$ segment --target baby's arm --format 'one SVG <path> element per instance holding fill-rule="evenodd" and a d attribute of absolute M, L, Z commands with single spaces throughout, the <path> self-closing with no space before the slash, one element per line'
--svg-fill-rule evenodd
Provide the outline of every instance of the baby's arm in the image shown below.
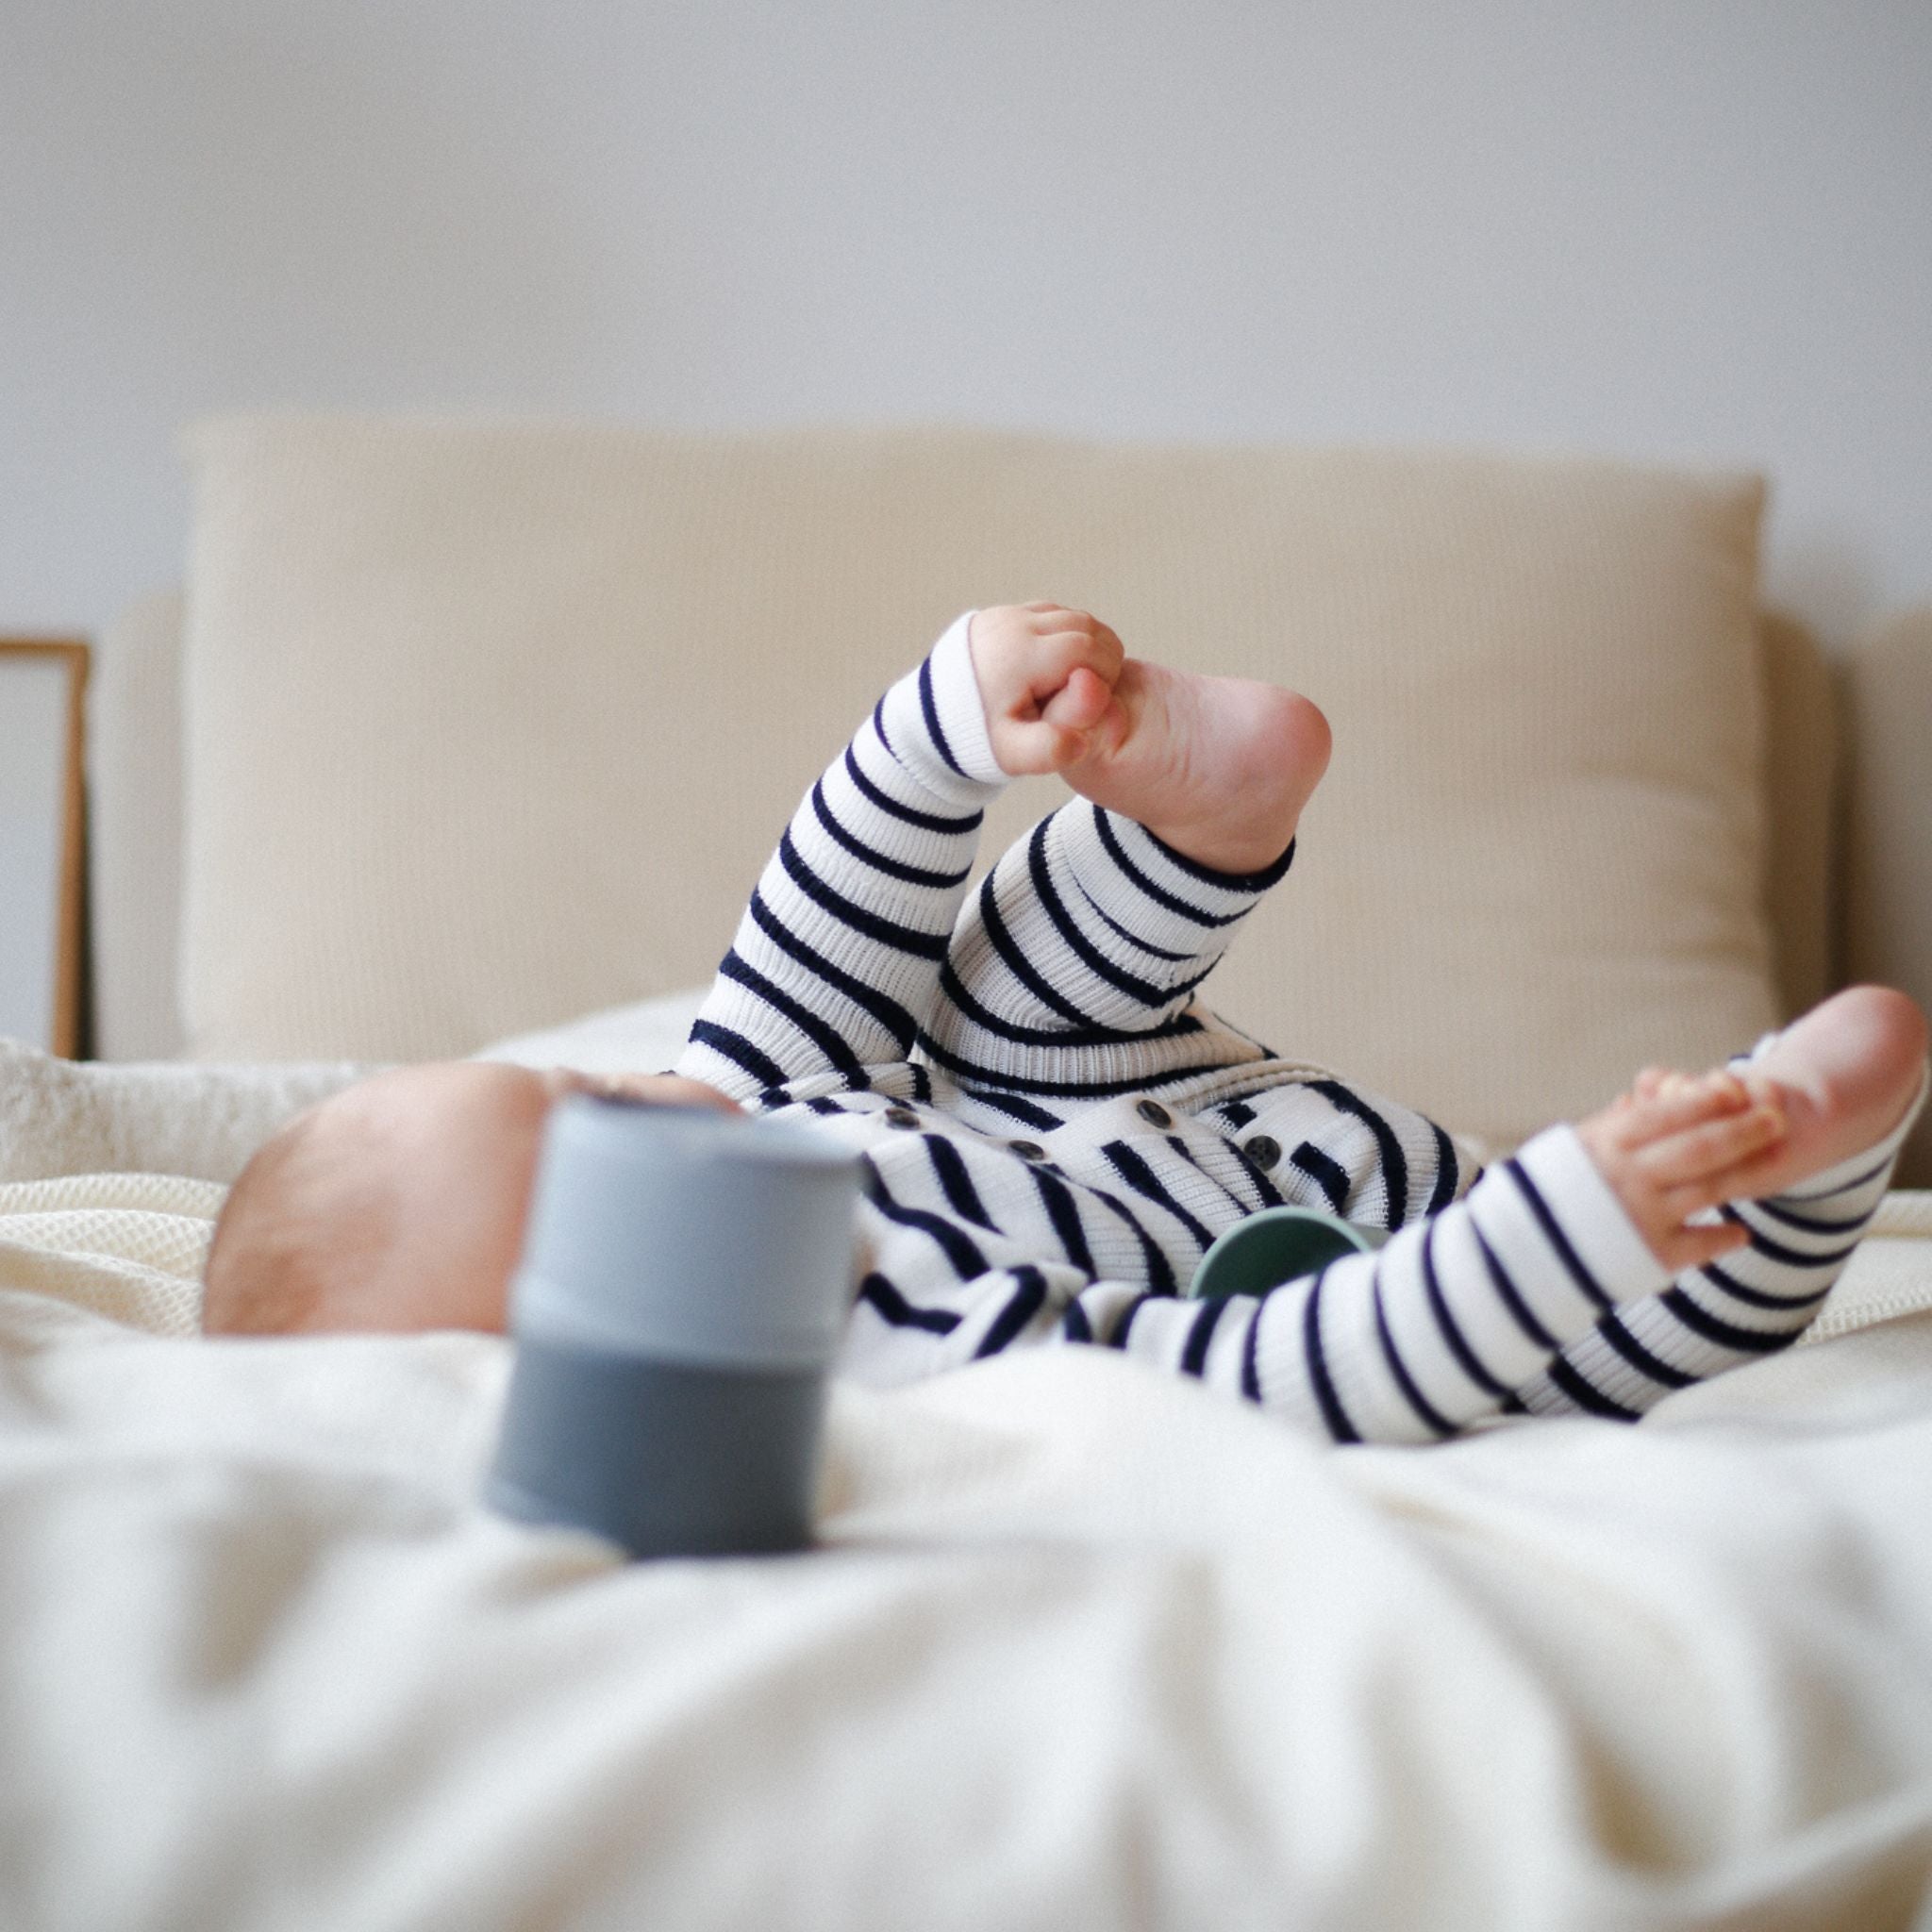
<path fill-rule="evenodd" d="M 1118 640 L 1091 619 L 1047 604 L 967 614 L 951 625 L 920 667 L 898 681 L 802 803 L 765 870 L 678 1068 L 742 1098 L 817 1076 L 835 1088 L 870 1085 L 867 1069 L 905 1061 L 931 1016 L 941 968 L 973 860 L 985 805 L 1013 774 L 1057 768 L 1081 747 L 1084 730 L 1104 714 L 1120 657 Z M 984 618 L 1000 642 L 977 664 L 969 636 Z"/>
<path fill-rule="evenodd" d="M 984 806 L 1012 773 L 1046 768 L 1079 747 L 1080 731 L 1066 720 L 1104 710 L 1108 688 L 1091 667 L 1117 668 L 1118 641 L 1091 620 L 1049 605 L 985 613 L 1006 642 L 980 675 L 968 638 L 976 614 L 958 619 L 917 669 L 897 682 L 801 804 L 765 871 L 696 1024 L 679 1070 L 742 1098 L 816 1077 L 836 1088 L 870 1085 L 869 1069 L 905 1061 L 931 1012 L 940 970 L 977 842 Z"/>
<path fill-rule="evenodd" d="M 985 803 L 1004 780 L 990 749 L 962 616 L 945 632 L 921 665 L 895 683 L 800 805 L 763 873 L 679 1063 L 679 1071 L 742 1098 L 819 1074 L 835 1086 L 865 1086 L 867 1067 L 905 1060 L 929 1010 L 946 944 L 975 849 Z"/>
<path fill-rule="evenodd" d="M 1765 1149 L 1766 1171 L 1740 1177 L 1717 1224 L 1700 1230 L 1711 1246 L 1686 1257 L 1674 1283 L 1660 1293 L 1616 1309 L 1516 1393 L 1533 1414 L 1591 1414 L 1634 1421 L 1673 1391 L 1776 1353 L 1800 1339 L 1852 1258 L 1891 1179 L 1893 1163 L 1918 1111 L 1915 1104 L 1874 1139 L 1854 1127 L 1828 1155 L 1806 1154 L 1806 1141 L 1819 1140 L 1816 1116 Z M 1705 1077 L 1642 1074 L 1633 1094 L 1589 1124 L 1593 1157 L 1623 1192 L 1633 1180 L 1629 1128 L 1648 1106 L 1709 1094 L 1717 1110 L 1735 1110 L 1767 1099 L 1781 1109 L 1787 1091 L 1768 1084 L 1745 1062 Z"/>

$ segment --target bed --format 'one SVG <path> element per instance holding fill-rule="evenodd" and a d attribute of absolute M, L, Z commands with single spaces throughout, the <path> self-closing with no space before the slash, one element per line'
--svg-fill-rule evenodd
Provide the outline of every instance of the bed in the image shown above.
<path fill-rule="evenodd" d="M 1494 1150 L 1614 1087 L 1641 1058 L 1708 1058 L 1852 975 L 1927 989 L 1925 799 L 1910 761 L 1932 713 L 1932 626 L 1911 616 L 1834 666 L 1757 605 L 1755 478 L 1447 453 L 1128 450 L 938 430 L 687 440 L 552 425 L 240 418 L 198 429 L 190 579 L 108 641 L 94 735 L 98 1063 L 0 1045 L 0 1923 L 28 1926 L 1904 1926 L 1927 1921 L 1932 1862 L 1932 1194 L 1902 1186 L 1800 1347 L 1666 1402 L 1643 1424 L 1503 1424 L 1429 1452 L 1322 1449 L 1257 1412 L 1097 1350 L 1043 1350 L 902 1391 L 835 1390 L 816 1552 L 795 1558 L 625 1565 L 591 1539 L 498 1521 L 475 1500 L 508 1363 L 504 1341 L 472 1334 L 215 1343 L 197 1334 L 198 1269 L 225 1183 L 277 1122 L 375 1063 L 460 1052 L 613 1069 L 668 1061 L 775 824 L 880 676 L 965 604 L 1044 591 L 1096 607 L 1167 655 L 1298 676 L 1338 721 L 1338 792 L 1292 905 L 1226 995 L 1229 1010 L 1413 1098 Z M 751 716 L 757 737 L 719 772 L 723 720 Z"/>

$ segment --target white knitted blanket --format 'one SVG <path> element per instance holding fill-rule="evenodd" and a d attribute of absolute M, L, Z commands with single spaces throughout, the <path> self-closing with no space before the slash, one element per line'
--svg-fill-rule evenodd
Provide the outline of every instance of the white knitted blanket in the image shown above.
<path fill-rule="evenodd" d="M 624 1566 L 589 1540 L 498 1523 L 475 1504 L 508 1362 L 505 1343 L 475 1335 L 211 1342 L 195 1335 L 196 1274 L 222 1186 L 253 1134 L 345 1069 L 229 1073 L 140 1088 L 155 1146 L 199 1149 L 200 1177 L 100 1173 L 0 1183 L 0 1924 L 25 1927 L 804 1926 L 843 1927 L 1907 1925 L 1932 1875 L 1932 1196 L 1894 1195 L 1807 1347 L 1671 1398 L 1636 1430 L 1585 1421 L 1501 1427 L 1430 1452 L 1318 1449 L 1264 1416 L 1093 1349 L 1041 1350 L 890 1394 L 841 1389 L 831 1417 L 822 1553 L 799 1559 Z M 69 1122 L 40 1165 L 117 1141 L 51 1071 Z M 92 1095 L 129 1135 L 135 1087 L 98 1068 Z"/>
<path fill-rule="evenodd" d="M 72 1062 L 0 1038 L 0 1242 L 35 1253 L 42 1280 L 65 1268 L 79 1304 L 159 1333 L 193 1333 L 198 1298 L 194 1286 L 208 1230 L 225 1185 L 265 1138 L 292 1114 L 370 1070 L 351 1063 L 224 1066 L 174 1063 L 118 1065 Z M 1883 1203 L 1869 1238 L 1809 1334 L 1814 1341 L 1932 1306 L 1932 1279 L 1916 1241 L 1932 1235 L 1932 1191 L 1900 1191 Z M 702 993 L 692 990 L 486 1049 L 489 1058 L 608 1072 L 671 1062 Z M 94 1274 L 73 1271 L 63 1258 L 83 1254 L 100 1265 Z M 108 1276 L 125 1284 L 109 1292 Z"/>

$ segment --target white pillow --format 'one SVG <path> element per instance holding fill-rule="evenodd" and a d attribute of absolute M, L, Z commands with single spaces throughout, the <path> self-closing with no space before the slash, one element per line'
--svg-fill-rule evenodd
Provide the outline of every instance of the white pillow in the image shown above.
<path fill-rule="evenodd" d="M 564 1024 L 503 1040 L 483 1048 L 473 1058 L 541 1069 L 565 1067 L 591 1074 L 654 1073 L 671 1069 L 678 1059 L 708 989 L 696 986 L 656 998 L 601 1011 Z"/>

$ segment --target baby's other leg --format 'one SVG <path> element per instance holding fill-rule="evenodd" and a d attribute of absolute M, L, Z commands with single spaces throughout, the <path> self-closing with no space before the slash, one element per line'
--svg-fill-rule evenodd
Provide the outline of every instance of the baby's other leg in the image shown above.
<path fill-rule="evenodd" d="M 1771 1104 L 1784 1116 L 1786 1131 L 1763 1150 L 1716 1220 L 1735 1246 L 1683 1272 L 1664 1292 L 1616 1311 L 1519 1393 L 1524 1406 L 1539 1415 L 1580 1412 L 1635 1420 L 1673 1390 L 1782 1350 L 1803 1334 L 1846 1266 L 1890 1182 L 1895 1159 L 1926 1095 L 1925 1022 L 1910 1000 L 1886 988 L 1857 988 L 1837 995 L 1732 1067 L 1738 1091 L 1752 1102 Z M 1640 1077 L 1636 1104 L 1687 1091 L 1683 1076 L 1654 1074 Z"/>
<path fill-rule="evenodd" d="M 1213 1024 L 1196 1007 L 1194 991 L 1219 960 L 1245 915 L 1284 868 L 1248 876 L 1216 874 L 1175 855 L 1137 824 L 1079 801 L 1062 808 L 1016 841 L 960 910 L 941 973 L 939 995 L 922 1044 L 934 1060 L 965 1084 L 1071 1102 L 1103 1098 L 1209 1068 L 1264 1057 L 1257 1044 Z"/>
<path fill-rule="evenodd" d="M 1089 802 L 1061 808 L 1014 845 L 960 912 L 925 1043 L 935 1058 L 967 1083 L 1066 1099 L 1095 1098 L 1260 1055 L 1257 1046 L 1192 1009 L 1192 997 L 1261 893 L 1288 869 L 1298 815 L 1326 765 L 1327 729 L 1317 709 L 1293 692 L 1244 681 L 1195 677 L 1127 659 L 1116 673 L 1106 710 L 1096 718 L 1091 690 L 1081 698 L 1082 733 L 1058 743 L 1052 764 Z M 987 640 L 989 657 L 1006 646 L 997 629 Z"/>

